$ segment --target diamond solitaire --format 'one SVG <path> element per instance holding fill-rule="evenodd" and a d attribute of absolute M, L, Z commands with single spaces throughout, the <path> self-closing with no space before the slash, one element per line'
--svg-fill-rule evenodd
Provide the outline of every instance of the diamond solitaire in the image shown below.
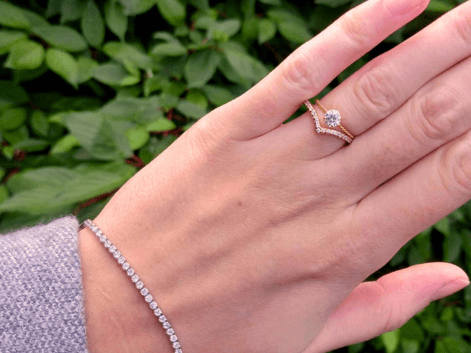
<path fill-rule="evenodd" d="M 336 110 L 331 110 L 327 111 L 324 118 L 327 125 L 331 128 L 335 127 L 340 125 L 341 118 L 340 113 Z"/>

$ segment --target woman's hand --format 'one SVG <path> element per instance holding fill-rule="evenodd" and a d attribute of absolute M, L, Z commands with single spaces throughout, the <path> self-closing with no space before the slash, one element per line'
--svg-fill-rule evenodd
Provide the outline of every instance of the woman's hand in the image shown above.
<path fill-rule="evenodd" d="M 95 220 L 137 271 L 175 329 L 184 352 L 323 352 L 365 340 L 399 327 L 431 302 L 467 285 L 467 275 L 455 265 L 440 263 L 421 264 L 386 275 L 377 281 L 362 283 L 366 278 L 387 263 L 406 242 L 471 198 L 471 58 L 471 3 L 465 3 L 396 48 L 370 62 L 323 99 L 323 106 L 341 111 L 343 125 L 357 137 L 345 148 L 342 139 L 316 133 L 310 112 L 286 124 L 281 124 L 307 100 L 318 94 L 338 74 L 389 35 L 421 13 L 427 5 L 427 0 L 368 0 L 339 19 L 323 32 L 302 46 L 251 90 L 205 116 L 151 163 L 126 183 Z M 90 234 L 82 234 L 81 249 L 83 260 L 88 335 L 91 351 L 172 352 L 170 344 L 158 322 L 131 283 Z"/>

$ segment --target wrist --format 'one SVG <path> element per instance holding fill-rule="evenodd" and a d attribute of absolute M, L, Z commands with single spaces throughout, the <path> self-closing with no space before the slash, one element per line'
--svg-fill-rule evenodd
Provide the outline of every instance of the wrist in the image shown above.
<path fill-rule="evenodd" d="M 86 227 L 79 232 L 79 250 L 81 260 L 85 315 L 88 348 L 91 353 L 136 351 L 143 352 L 173 352 L 167 336 L 148 306 L 129 278 L 111 255 L 98 240 L 92 231 Z M 140 271 L 138 266 L 136 272 Z"/>

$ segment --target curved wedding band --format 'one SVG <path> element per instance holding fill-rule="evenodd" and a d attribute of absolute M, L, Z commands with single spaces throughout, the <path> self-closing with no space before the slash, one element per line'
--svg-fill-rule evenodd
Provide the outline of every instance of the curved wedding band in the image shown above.
<path fill-rule="evenodd" d="M 351 144 L 354 138 L 354 136 L 345 128 L 340 124 L 341 117 L 339 112 L 336 110 L 327 110 L 321 105 L 320 101 L 316 99 L 316 104 L 324 111 L 325 115 L 324 119 L 326 123 L 329 127 L 334 127 L 338 126 L 343 132 L 343 133 L 333 129 L 323 128 L 320 124 L 318 116 L 314 108 L 311 103 L 307 99 L 304 103 L 307 107 L 311 113 L 315 122 L 316 126 L 316 132 L 330 134 L 344 140 L 348 143 Z"/>

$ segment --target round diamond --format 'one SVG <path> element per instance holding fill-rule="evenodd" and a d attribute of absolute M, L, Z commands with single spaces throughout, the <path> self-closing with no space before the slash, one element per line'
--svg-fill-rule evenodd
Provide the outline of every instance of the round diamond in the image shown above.
<path fill-rule="evenodd" d="M 109 247 L 109 252 L 114 253 L 116 251 L 116 247 L 113 245 Z"/>
<path fill-rule="evenodd" d="M 109 248 L 111 246 L 111 242 L 108 240 L 106 240 L 104 244 L 105 249 L 106 248 Z"/>
<path fill-rule="evenodd" d="M 137 289 L 141 289 L 145 286 L 144 285 L 142 281 L 138 281 L 136 284 L 136 287 Z"/>
<path fill-rule="evenodd" d="M 175 350 L 175 353 L 182 353 L 182 350 L 179 348 Z"/>
<path fill-rule="evenodd" d="M 120 251 L 118 250 L 116 251 L 115 251 L 113 255 L 115 259 L 118 259 L 121 255 Z"/>
<path fill-rule="evenodd" d="M 133 283 L 134 283 L 138 282 L 139 278 L 140 277 L 136 274 L 134 275 L 133 275 L 131 279 Z"/>
<path fill-rule="evenodd" d="M 145 301 L 148 303 L 152 302 L 153 298 L 152 295 L 149 294 L 145 296 Z"/>
<path fill-rule="evenodd" d="M 340 113 L 336 110 L 329 110 L 326 114 L 324 119 L 327 125 L 332 128 L 338 126 L 340 123 L 341 118 Z"/>
<path fill-rule="evenodd" d="M 101 243 L 102 242 L 103 243 L 107 240 L 105 236 L 100 236 L 99 238 Z"/>
<path fill-rule="evenodd" d="M 180 348 L 180 343 L 178 342 L 174 342 L 172 346 L 174 347 L 172 348 L 178 349 L 176 348 Z"/>
<path fill-rule="evenodd" d="M 134 271 L 132 268 L 129 268 L 127 271 L 127 275 L 129 276 L 133 276 L 135 272 Z"/>
<path fill-rule="evenodd" d="M 141 291 L 141 295 L 143 296 L 147 296 L 148 294 L 149 293 L 147 288 L 142 288 Z"/>
<path fill-rule="evenodd" d="M 159 315 L 159 320 L 162 324 L 163 323 L 168 320 L 167 319 L 165 316 L 165 315 L 161 315 L 160 317 Z"/>
<path fill-rule="evenodd" d="M 171 327 L 170 323 L 167 321 L 162 324 L 162 325 L 164 329 L 167 329 Z"/>
<path fill-rule="evenodd" d="M 174 342 L 177 341 L 177 336 L 175 335 L 171 335 L 170 337 L 170 341 Z"/>
<path fill-rule="evenodd" d="M 149 305 L 152 310 L 153 310 L 157 309 L 158 305 L 155 301 L 150 302 L 150 305 Z"/>
<path fill-rule="evenodd" d="M 163 313 L 162 312 L 160 308 L 156 308 L 154 311 L 155 316 L 159 316 Z"/>
<path fill-rule="evenodd" d="M 173 328 L 169 328 L 168 330 L 167 328 L 167 332 L 166 330 L 167 335 L 173 335 L 175 333 Z"/>
<path fill-rule="evenodd" d="M 121 255 L 118 260 L 118 263 L 122 265 L 123 263 L 124 265 L 125 260 L 124 256 Z"/>
<path fill-rule="evenodd" d="M 125 262 L 122 266 L 123 270 L 128 270 L 130 266 L 129 263 Z"/>

